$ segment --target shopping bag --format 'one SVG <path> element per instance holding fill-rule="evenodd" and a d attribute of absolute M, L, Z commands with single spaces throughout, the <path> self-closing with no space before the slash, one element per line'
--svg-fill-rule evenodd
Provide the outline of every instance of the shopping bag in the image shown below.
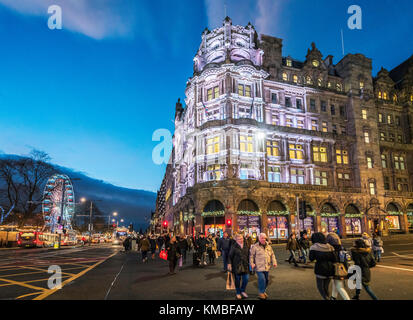
<path fill-rule="evenodd" d="M 227 274 L 226 289 L 227 290 L 235 290 L 234 274 L 233 276 L 232 272 L 228 272 Z"/>
<path fill-rule="evenodd" d="M 183 260 L 182 255 L 179 259 L 178 266 L 181 267 L 182 267 L 183 263 Z"/>
<path fill-rule="evenodd" d="M 164 260 L 167 260 L 167 251 L 163 249 L 163 251 L 162 249 L 159 255 L 160 258 Z"/>

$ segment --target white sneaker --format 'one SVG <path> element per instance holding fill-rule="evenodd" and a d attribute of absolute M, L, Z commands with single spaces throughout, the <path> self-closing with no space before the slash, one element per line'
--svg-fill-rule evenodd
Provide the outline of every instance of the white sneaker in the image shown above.
<path fill-rule="evenodd" d="M 248 295 L 244 292 L 241 293 L 241 294 L 244 298 L 248 298 Z"/>

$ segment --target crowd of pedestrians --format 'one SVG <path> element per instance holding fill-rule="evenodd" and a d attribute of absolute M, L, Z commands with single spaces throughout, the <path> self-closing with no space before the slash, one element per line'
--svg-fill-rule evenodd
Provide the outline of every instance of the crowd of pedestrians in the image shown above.
<path fill-rule="evenodd" d="M 195 236 L 175 235 L 168 233 L 156 236 L 152 234 L 142 235 L 135 239 L 128 237 L 123 243 L 126 252 L 131 250 L 132 240 L 136 240 L 137 250 L 141 252 L 140 259 L 144 264 L 148 262 L 148 253 L 150 252 L 152 260 L 156 258 L 157 253 L 165 252 L 169 266 L 169 274 L 174 275 L 177 267 L 181 268 L 187 264 L 188 255 L 192 253 L 192 266 L 197 267 L 204 267 L 208 265 L 215 265 L 218 258 L 221 257 L 222 263 L 222 272 L 227 273 L 229 279 L 233 279 L 236 293 L 236 299 L 244 299 L 248 298 L 246 291 L 250 276 L 256 274 L 258 282 L 258 298 L 264 300 L 268 298 L 266 290 L 269 283 L 269 269 L 277 267 L 277 261 L 270 241 L 265 233 L 260 233 L 255 241 L 249 236 L 239 233 L 231 236 L 225 231 L 221 237 L 212 233 L 205 236 L 202 232 Z M 371 281 L 371 269 L 380 261 L 383 250 L 383 242 L 379 234 L 374 234 L 372 239 L 366 232 L 360 238 L 355 240 L 353 247 L 348 250 L 344 247 L 338 233 L 313 233 L 310 237 L 305 231 L 298 234 L 292 233 L 288 238 L 286 248 L 289 254 L 288 263 L 300 268 L 299 264 L 306 266 L 313 262 L 317 289 L 324 300 L 337 300 L 339 295 L 344 300 L 360 300 L 361 287 L 372 299 L 378 300 L 370 287 Z M 358 267 L 361 273 L 361 284 L 356 290 L 355 294 L 351 299 L 346 289 L 346 280 L 350 277 L 349 270 L 350 264 Z"/>

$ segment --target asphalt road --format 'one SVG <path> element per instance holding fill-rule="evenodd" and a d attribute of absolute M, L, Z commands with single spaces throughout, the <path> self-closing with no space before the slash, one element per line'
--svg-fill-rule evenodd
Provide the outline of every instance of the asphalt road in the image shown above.
<path fill-rule="evenodd" d="M 192 267 L 192 254 L 188 254 L 188 263 L 174 275 L 168 275 L 168 266 L 166 262 L 157 258 L 142 264 L 139 253 L 133 252 L 128 253 L 120 252 L 121 248 L 108 245 L 67 249 L 59 251 L 36 249 L 32 250 L 0 251 L 0 299 L 31 299 L 70 300 L 74 299 L 89 300 L 93 299 L 102 300 L 135 299 L 186 300 L 199 299 L 230 300 L 234 299 L 234 292 L 225 290 L 226 274 L 222 273 L 222 259 L 218 260 L 216 265 L 199 268 Z M 413 298 L 413 237 L 402 240 L 390 240 L 385 242 L 385 252 L 381 263 L 372 270 L 372 289 L 380 299 L 400 299 L 407 300 Z M 284 261 L 288 256 L 284 245 L 274 245 L 279 267 L 270 271 L 270 284 L 267 291 L 271 299 L 304 300 L 321 300 L 316 287 L 312 264 L 296 268 Z M 46 272 L 50 265 L 58 265 L 62 267 L 63 285 L 62 290 L 50 290 L 47 286 L 47 280 L 50 275 Z M 247 289 L 250 299 L 257 299 L 257 277 L 252 275 Z M 370 299 L 363 290 L 361 299 Z M 344 242 L 348 248 L 350 242 Z M 348 290 L 351 297 L 354 293 Z"/>

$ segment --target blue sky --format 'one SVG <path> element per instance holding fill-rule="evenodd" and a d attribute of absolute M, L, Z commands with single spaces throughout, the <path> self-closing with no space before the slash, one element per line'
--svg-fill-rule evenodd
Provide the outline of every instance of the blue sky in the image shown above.
<path fill-rule="evenodd" d="M 27 154 L 32 147 L 48 152 L 54 163 L 84 172 L 91 176 L 121 186 L 156 191 L 163 177 L 164 166 L 155 165 L 152 160 L 152 150 L 157 143 L 150 140 L 154 131 L 160 128 L 172 130 L 175 104 L 178 97 L 183 98 L 186 82 L 192 73 L 192 59 L 199 46 L 201 33 L 206 26 L 212 28 L 220 26 L 226 11 L 235 24 L 246 25 L 250 20 L 260 32 L 283 38 L 283 54 L 303 60 L 313 40 L 324 55 L 333 54 L 335 64 L 342 58 L 340 32 L 343 28 L 346 54 L 360 52 L 373 59 L 374 74 L 383 66 L 390 70 L 413 54 L 413 2 L 406 0 L 391 1 L 383 0 L 374 1 L 238 0 L 175 1 L 171 0 L 150 1 L 142 0 L 0 0 L 0 118 L 0 150 L 6 153 Z M 63 12 L 63 30 L 48 30 L 47 25 L 47 7 L 53 4 L 61 5 Z M 354 3 L 360 5 L 363 13 L 363 30 L 349 30 L 347 26 L 347 8 Z"/>

